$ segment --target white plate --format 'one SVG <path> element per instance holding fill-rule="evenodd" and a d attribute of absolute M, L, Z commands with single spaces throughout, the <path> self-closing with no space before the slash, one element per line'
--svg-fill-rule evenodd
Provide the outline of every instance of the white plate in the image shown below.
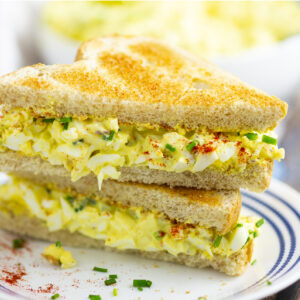
<path fill-rule="evenodd" d="M 48 243 L 32 240 L 28 240 L 26 248 L 15 251 L 11 249 L 12 240 L 17 236 L 0 231 L 0 299 L 49 299 L 52 294 L 59 293 L 62 299 L 88 299 L 88 294 L 100 294 L 103 300 L 113 298 L 113 288 L 118 288 L 118 295 L 115 299 L 197 299 L 201 296 L 207 296 L 207 299 L 258 299 L 275 293 L 291 284 L 300 278 L 300 239 L 299 235 L 300 223 L 300 198 L 298 193 L 279 181 L 273 180 L 270 190 L 262 194 L 255 194 L 243 191 L 243 213 L 254 214 L 264 217 L 265 221 L 260 237 L 256 241 L 256 247 L 252 258 L 257 260 L 253 266 L 249 266 L 245 274 L 239 277 L 229 277 L 210 269 L 195 269 L 173 264 L 148 260 L 130 255 L 124 255 L 96 250 L 71 249 L 71 250 L 78 263 L 76 269 L 62 270 L 47 263 L 40 255 Z M 141 292 L 132 287 L 132 279 L 148 279 L 153 282 L 152 287 Z M 5 277 L 11 278 L 16 272 L 19 262 L 24 269 L 25 275 L 13 285 L 6 283 Z M 105 286 L 104 281 L 109 274 L 118 274 L 117 284 L 113 286 Z M 109 273 L 100 273 L 91 271 L 94 266 L 109 268 Z M 268 280 L 272 282 L 271 286 L 267 284 Z"/>

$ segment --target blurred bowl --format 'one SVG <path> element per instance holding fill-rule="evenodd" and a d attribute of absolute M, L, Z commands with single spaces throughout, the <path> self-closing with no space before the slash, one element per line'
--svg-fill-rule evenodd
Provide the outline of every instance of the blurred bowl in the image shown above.
<path fill-rule="evenodd" d="M 240 78 L 244 81 L 284 100 L 290 102 L 297 86 L 300 82 L 300 35 L 296 35 L 283 41 L 264 47 L 255 48 L 244 52 L 242 54 L 231 57 L 226 57 L 210 58 L 209 60 L 226 70 Z M 43 63 L 48 64 L 68 64 L 74 61 L 77 49 L 81 42 L 72 40 L 57 33 L 48 26 L 41 22 L 36 28 L 36 45 L 39 51 Z"/>

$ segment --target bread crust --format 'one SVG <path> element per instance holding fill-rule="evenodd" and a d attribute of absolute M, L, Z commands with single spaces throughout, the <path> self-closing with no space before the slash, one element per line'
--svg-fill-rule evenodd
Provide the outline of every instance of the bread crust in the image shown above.
<path fill-rule="evenodd" d="M 0 78 L 0 104 L 4 104 L 7 110 L 14 107 L 31 108 L 36 113 L 42 116 L 46 112 L 54 116 L 62 116 L 66 115 L 97 118 L 108 117 L 116 117 L 122 123 L 156 124 L 172 128 L 179 125 L 189 128 L 196 129 L 204 127 L 216 131 L 264 131 L 274 128 L 287 113 L 287 104 L 280 100 L 242 82 L 232 75 L 203 60 L 181 50 L 151 38 L 135 37 L 112 36 L 93 40 L 83 43 L 79 49 L 77 56 L 77 61 L 70 65 L 57 65 L 47 66 L 40 64 L 23 68 Z"/>
<path fill-rule="evenodd" d="M 119 168 L 121 175 L 118 181 L 123 182 L 137 182 L 145 184 L 149 184 L 166 185 L 172 187 L 182 187 L 209 190 L 233 190 L 243 188 L 256 192 L 262 192 L 267 189 L 270 183 L 272 175 L 273 165 L 273 161 L 265 161 L 264 165 L 256 162 L 248 164 L 246 169 L 239 173 L 223 172 L 208 168 L 200 172 L 194 173 L 188 171 L 180 173 L 151 169 L 143 167 L 123 167 Z M 62 166 L 55 166 L 36 156 L 32 157 L 27 157 L 12 151 L 8 151 L 0 154 L 0 159 L 1 171 L 9 173 L 19 173 L 22 177 L 22 172 L 40 174 L 38 173 L 47 172 L 49 176 L 57 175 L 63 177 L 69 177 L 70 173 Z M 97 186 L 97 180 L 95 175 L 91 174 L 84 177 L 87 183 L 96 190 Z"/>
<path fill-rule="evenodd" d="M 182 264 L 191 267 L 203 268 L 204 267 L 211 267 L 228 275 L 232 276 L 236 276 L 241 274 L 245 271 L 248 264 L 250 262 L 253 250 L 253 240 L 250 241 L 244 248 L 228 257 L 217 255 L 214 256 L 212 260 L 209 260 L 199 253 L 193 256 L 184 254 L 179 254 L 177 257 L 166 252 L 149 252 L 137 250 L 119 250 L 105 246 L 103 241 L 90 238 L 78 233 L 73 233 L 63 230 L 53 232 L 49 232 L 45 225 L 43 225 L 42 221 L 36 218 L 24 215 L 20 215 L 16 216 L 10 212 L 6 212 L 0 211 L 0 228 L 13 232 L 17 234 L 52 242 L 61 241 L 65 245 L 79 247 L 104 249 L 108 251 L 113 251 L 123 253 L 129 253 L 135 255 L 140 255 L 146 258 Z"/>

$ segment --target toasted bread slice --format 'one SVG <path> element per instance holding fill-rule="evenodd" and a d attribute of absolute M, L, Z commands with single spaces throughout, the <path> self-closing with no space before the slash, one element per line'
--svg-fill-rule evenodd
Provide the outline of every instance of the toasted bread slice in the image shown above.
<path fill-rule="evenodd" d="M 242 188 L 257 192 L 262 192 L 269 187 L 272 174 L 273 165 L 273 161 L 265 161 L 263 165 L 256 162 L 249 164 L 245 170 L 239 173 L 224 172 L 207 168 L 200 172 L 194 173 L 186 171 L 187 172 L 178 173 L 139 167 L 120 167 L 121 175 L 117 180 L 121 182 L 138 182 L 146 184 L 155 184 L 191 188 L 210 190 L 232 190 Z M 1 171 L 11 173 L 17 174 L 22 177 L 34 174 L 38 176 L 53 177 L 58 176 L 65 179 L 67 183 L 77 188 L 81 185 L 81 182 L 89 188 L 93 193 L 98 190 L 97 178 L 94 174 L 90 174 L 75 182 L 70 182 L 70 172 L 62 166 L 52 165 L 48 162 L 36 156 L 32 157 L 23 156 L 17 152 L 9 151 L 0 154 L 0 159 Z"/>
<path fill-rule="evenodd" d="M 192 267 L 196 267 L 200 268 L 209 266 L 228 275 L 235 276 L 243 273 L 251 259 L 253 248 L 253 240 L 246 244 L 247 245 L 237 252 L 229 256 L 214 255 L 211 260 L 207 259 L 204 255 L 199 254 L 193 255 L 180 254 L 177 256 L 162 251 L 154 252 L 150 252 L 138 250 L 116 250 L 115 248 L 104 246 L 104 241 L 91 238 L 78 233 L 73 233 L 63 230 L 53 232 L 49 232 L 47 228 L 42 221 L 36 218 L 25 215 L 19 215 L 17 216 L 10 212 L 6 212 L 0 211 L 0 228 L 22 235 L 49 241 L 53 242 L 62 241 L 64 245 L 89 248 L 94 248 L 103 249 L 111 251 L 117 251 L 121 253 L 131 253 L 137 255 L 137 254 L 147 258 L 183 264 Z"/>
<path fill-rule="evenodd" d="M 40 115 L 66 116 L 78 116 L 98 118 L 105 117 L 117 117 L 121 123 L 155 124 L 172 128 L 178 125 L 194 129 L 205 127 L 214 131 L 261 131 L 274 128 L 287 112 L 287 104 L 280 100 L 242 82 L 238 79 L 204 60 L 193 56 L 181 50 L 150 38 L 113 36 L 92 40 L 85 43 L 80 47 L 77 56 L 77 61 L 70 65 L 57 65 L 47 66 L 40 64 L 23 68 L 0 78 L 0 104 L 4 104 L 6 110 L 15 107 L 32 108 L 34 112 Z"/>

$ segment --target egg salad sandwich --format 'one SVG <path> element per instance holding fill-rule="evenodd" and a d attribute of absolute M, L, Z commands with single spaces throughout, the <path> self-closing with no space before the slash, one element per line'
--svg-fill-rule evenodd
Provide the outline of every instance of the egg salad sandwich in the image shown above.
<path fill-rule="evenodd" d="M 45 161 L 48 168 L 55 165 L 52 176 L 70 177 L 74 182 L 86 176 L 88 182 L 97 179 L 99 190 L 106 179 L 173 186 L 180 186 L 201 189 L 231 189 L 244 188 L 259 192 L 267 188 L 271 178 L 273 161 L 284 158 L 284 150 L 277 147 L 277 139 L 272 131 L 287 112 L 287 104 L 280 100 L 246 84 L 204 60 L 176 48 L 150 38 L 138 37 L 110 36 L 85 42 L 79 49 L 75 63 L 68 65 L 45 65 L 39 64 L 23 68 L 0 78 L 0 104 L 2 108 L 0 127 L 0 159 L 2 171 L 9 172 L 20 169 L 27 173 Z"/>
<path fill-rule="evenodd" d="M 138 183 L 122 183 L 108 179 L 99 192 L 96 181 L 94 187 L 90 188 L 82 181 L 76 185 L 69 179 L 57 177 L 53 178 L 32 175 L 30 179 L 10 175 L 5 184 L 0 186 L 0 227 L 18 234 L 50 241 L 60 241 L 65 245 L 100 248 L 123 252 L 138 254 L 148 258 L 179 263 L 194 267 L 203 267 L 210 266 L 229 275 L 239 275 L 244 271 L 251 258 L 254 238 L 258 236 L 260 227 L 258 218 L 240 216 L 241 196 L 238 190 L 211 191 L 182 188 L 173 189 L 169 187 L 156 185 L 146 185 Z M 57 182 L 57 184 L 50 184 L 45 182 Z"/>

